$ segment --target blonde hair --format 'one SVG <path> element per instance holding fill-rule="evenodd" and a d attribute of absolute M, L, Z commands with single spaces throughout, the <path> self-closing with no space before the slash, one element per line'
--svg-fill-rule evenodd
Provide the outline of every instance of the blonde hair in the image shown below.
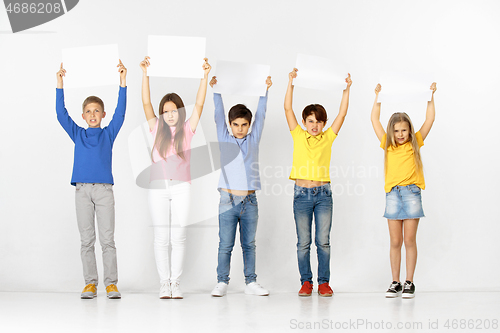
<path fill-rule="evenodd" d="M 104 104 L 103 102 L 99 97 L 95 96 L 88 96 L 84 101 L 82 105 L 82 111 L 84 112 L 87 105 L 92 103 L 96 103 L 101 106 L 103 112 L 104 110 Z"/>
<path fill-rule="evenodd" d="M 409 126 L 409 138 L 408 142 L 410 142 L 414 153 L 414 160 L 417 173 L 423 170 L 423 166 L 421 157 L 420 150 L 416 137 L 413 125 L 410 118 L 407 114 L 403 112 L 394 113 L 389 120 L 387 127 L 387 131 L 386 142 L 384 150 L 385 152 L 385 159 L 384 166 L 385 174 L 387 174 L 388 150 L 389 147 L 396 147 L 397 145 L 394 135 L 394 126 L 398 123 L 402 122 L 406 122 Z"/>

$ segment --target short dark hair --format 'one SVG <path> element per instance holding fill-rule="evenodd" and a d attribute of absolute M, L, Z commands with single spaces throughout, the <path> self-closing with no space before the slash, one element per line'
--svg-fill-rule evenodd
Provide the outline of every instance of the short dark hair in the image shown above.
<path fill-rule="evenodd" d="M 238 104 L 233 106 L 230 110 L 228 114 L 229 123 L 231 124 L 235 119 L 239 118 L 243 118 L 249 122 L 250 125 L 252 119 L 252 115 L 251 111 L 244 105 L 242 104 Z"/>
<path fill-rule="evenodd" d="M 303 120 L 305 121 L 308 116 L 313 115 L 315 116 L 316 120 L 325 123 L 327 122 L 327 114 L 325 109 L 322 105 L 318 104 L 310 104 L 303 109 L 302 116 Z"/>
<path fill-rule="evenodd" d="M 102 100 L 99 97 L 95 96 L 88 96 L 84 101 L 82 105 L 82 110 L 83 112 L 85 108 L 88 104 L 95 103 L 96 103 L 100 105 L 103 111 L 104 111 L 104 104 Z"/>

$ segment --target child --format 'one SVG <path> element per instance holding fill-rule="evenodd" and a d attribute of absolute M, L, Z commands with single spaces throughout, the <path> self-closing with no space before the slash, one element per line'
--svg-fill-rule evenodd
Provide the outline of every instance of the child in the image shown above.
<path fill-rule="evenodd" d="M 150 187 L 148 194 L 150 211 L 154 227 L 154 249 L 157 268 L 160 278 L 160 299 L 182 299 L 183 295 L 180 288 L 180 279 L 182 272 L 186 234 L 186 227 L 190 202 L 190 188 L 191 176 L 190 171 L 191 141 L 202 113 L 205 100 L 208 77 L 211 67 L 208 63 L 206 57 L 203 65 L 204 77 L 200 82 L 193 113 L 190 118 L 186 120 L 186 113 L 182 99 L 175 93 L 166 94 L 161 100 L 159 106 L 159 118 L 156 117 L 151 103 L 149 81 L 147 69 L 151 63 L 148 56 L 139 64 L 143 71 L 142 86 L 142 97 L 144 112 L 149 125 L 150 131 L 154 139 L 154 146 L 151 153 L 152 161 Z M 169 248 L 171 244 L 171 256 L 169 256 Z"/>
<path fill-rule="evenodd" d="M 264 296 L 269 295 L 269 291 L 260 286 L 256 281 L 255 266 L 256 257 L 255 250 L 255 239 L 258 216 L 258 206 L 255 191 L 261 189 L 258 159 L 260 138 L 262 133 L 267 105 L 267 91 L 265 96 L 260 97 L 251 133 L 247 134 L 252 121 L 252 113 L 245 105 L 237 104 L 230 109 L 228 117 L 232 132 L 231 136 L 226 125 L 224 108 L 221 94 L 214 93 L 215 119 L 221 156 L 221 175 L 218 187 L 221 196 L 219 207 L 219 240 L 217 275 L 218 282 L 210 295 L 218 297 L 226 296 L 229 280 L 230 262 L 236 234 L 237 225 L 240 224 L 240 241 L 243 253 L 245 281 L 245 294 Z M 272 85 L 271 76 L 266 79 L 267 89 Z M 215 75 L 210 82 L 212 88 L 217 82 Z"/>
<path fill-rule="evenodd" d="M 371 121 L 375 132 L 381 143 L 380 147 L 385 150 L 385 179 L 386 207 L 384 216 L 388 219 L 390 238 L 390 258 L 393 281 L 386 293 L 386 297 L 393 298 L 402 293 L 402 298 L 414 298 L 415 286 L 412 282 L 417 258 L 416 236 L 419 219 L 424 216 L 421 200 L 421 189 L 425 189 L 425 185 L 420 151 L 435 119 L 434 93 L 436 89 L 436 82 L 429 87 L 432 91 L 432 97 L 427 106 L 426 119 L 419 131 L 415 134 L 413 125 L 407 113 L 396 113 L 392 115 L 387 126 L 387 135 L 380 122 L 380 105 L 377 101 L 381 87 L 379 83 L 375 89 L 376 96 L 371 115 Z M 399 277 L 400 273 L 401 249 L 404 240 L 406 251 L 406 281 L 402 287 Z"/>
<path fill-rule="evenodd" d="M 96 238 L 94 216 L 97 217 L 99 239 L 103 253 L 104 279 L 108 299 L 120 299 L 121 295 L 116 286 L 118 280 L 116 250 L 114 240 L 115 217 L 114 204 L 112 166 L 112 146 L 124 120 L 126 107 L 126 78 L 127 70 L 120 60 L 117 66 L 120 74 L 120 83 L 118 103 L 112 119 L 107 127 L 101 128 L 101 121 L 106 114 L 102 100 L 95 96 L 88 96 L 83 103 L 83 111 L 82 118 L 89 124 L 87 129 L 78 126 L 69 116 L 64 104 L 63 79 L 66 73 L 62 63 L 57 75 L 56 104 L 57 119 L 75 144 L 73 172 L 71 182 L 76 188 L 75 194 L 77 221 L 81 239 L 81 256 L 86 286 L 81 294 L 81 298 L 94 298 L 96 294 L 96 287 L 98 283 L 98 276 L 94 248 Z"/>
<path fill-rule="evenodd" d="M 327 113 L 323 106 L 316 104 L 312 104 L 305 107 L 302 113 L 302 124 L 306 127 L 305 131 L 299 126 L 292 108 L 293 92 L 293 79 L 297 77 L 297 71 L 296 67 L 289 74 L 289 81 L 284 104 L 286 119 L 294 141 L 293 164 L 290 179 L 295 181 L 293 210 L 298 240 L 297 245 L 298 263 L 302 286 L 297 295 L 302 296 L 311 296 L 313 288 L 312 275 L 310 264 L 310 253 L 312 220 L 314 214 L 315 226 L 315 243 L 317 248 L 318 264 L 318 295 L 325 297 L 333 296 L 333 290 L 329 287 L 330 271 L 330 233 L 332 221 L 333 202 L 331 192 L 329 170 L 331 155 L 331 147 L 344 121 L 348 108 L 350 88 L 352 83 L 350 75 L 345 79 L 347 86 L 343 93 L 339 112 L 331 126 L 323 132 L 324 127 L 327 121 Z"/>

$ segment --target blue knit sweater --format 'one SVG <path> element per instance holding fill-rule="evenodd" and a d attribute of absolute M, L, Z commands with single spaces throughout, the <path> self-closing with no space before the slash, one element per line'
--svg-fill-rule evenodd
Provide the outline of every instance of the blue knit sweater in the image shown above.
<path fill-rule="evenodd" d="M 56 89 L 56 106 L 57 118 L 59 122 L 75 144 L 73 170 L 71 184 L 76 186 L 76 183 L 101 183 L 114 184 L 112 172 L 112 149 L 114 141 L 124 121 L 126 106 L 126 99 L 127 87 L 120 87 L 119 92 L 118 103 L 112 119 L 108 126 L 103 128 L 89 128 L 85 129 L 77 125 L 69 115 L 65 107 L 63 89 Z"/>

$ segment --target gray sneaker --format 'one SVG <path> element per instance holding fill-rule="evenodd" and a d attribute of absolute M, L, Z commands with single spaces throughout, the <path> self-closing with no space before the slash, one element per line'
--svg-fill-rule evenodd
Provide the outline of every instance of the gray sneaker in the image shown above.
<path fill-rule="evenodd" d="M 86 285 L 81 294 L 81 299 L 92 299 L 97 296 L 96 288 L 95 284 L 90 284 Z"/>

